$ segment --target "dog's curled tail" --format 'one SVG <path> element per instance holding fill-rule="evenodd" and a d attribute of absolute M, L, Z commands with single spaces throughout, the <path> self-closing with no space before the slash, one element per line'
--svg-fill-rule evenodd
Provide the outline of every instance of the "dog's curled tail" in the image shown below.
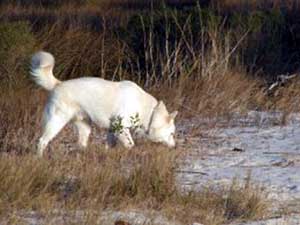
<path fill-rule="evenodd" d="M 31 62 L 30 73 L 37 84 L 49 91 L 53 89 L 54 89 L 57 84 L 61 83 L 61 81 L 60 81 L 54 77 L 53 73 L 54 63 L 55 65 L 55 60 L 52 54 L 51 54 L 47 52 L 42 51 L 35 53 L 32 57 Z"/>

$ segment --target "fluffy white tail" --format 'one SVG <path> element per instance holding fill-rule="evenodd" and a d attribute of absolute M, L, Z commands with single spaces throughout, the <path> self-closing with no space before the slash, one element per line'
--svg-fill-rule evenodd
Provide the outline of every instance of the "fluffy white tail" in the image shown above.
<path fill-rule="evenodd" d="M 55 62 L 53 55 L 49 53 L 41 51 L 36 53 L 32 56 L 31 63 L 31 69 L 30 73 L 37 84 L 49 91 L 53 89 L 56 85 L 62 82 L 55 78 L 53 74 L 53 70 Z"/>

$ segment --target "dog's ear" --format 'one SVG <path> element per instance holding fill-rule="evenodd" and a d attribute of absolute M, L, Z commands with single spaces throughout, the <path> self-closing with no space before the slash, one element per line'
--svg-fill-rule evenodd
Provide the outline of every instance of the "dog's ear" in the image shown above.
<path fill-rule="evenodd" d="M 161 101 L 160 100 L 154 109 L 152 118 L 151 123 L 151 127 L 158 127 L 165 123 L 166 120 L 169 116 L 169 114 L 164 103 Z"/>
<path fill-rule="evenodd" d="M 172 121 L 173 120 L 174 120 L 178 113 L 178 111 L 175 111 L 173 112 L 169 115 L 169 117 Z"/>
<path fill-rule="evenodd" d="M 167 111 L 166 107 L 163 101 L 160 100 L 157 105 L 155 110 L 163 112 L 161 111 Z"/>

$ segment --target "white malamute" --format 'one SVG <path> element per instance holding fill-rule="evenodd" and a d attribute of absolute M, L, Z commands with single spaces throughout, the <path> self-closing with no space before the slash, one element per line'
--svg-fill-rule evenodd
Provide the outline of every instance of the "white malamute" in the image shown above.
<path fill-rule="evenodd" d="M 107 146 L 113 146 L 118 139 L 126 148 L 130 148 L 134 146 L 134 142 L 131 135 L 133 125 L 136 131 L 152 141 L 164 143 L 170 147 L 175 147 L 175 142 L 174 137 L 175 129 L 174 120 L 178 111 L 169 114 L 164 103 L 157 100 L 133 82 L 127 81 L 114 82 L 98 78 L 88 77 L 81 78 L 64 81 L 60 81 L 53 76 L 53 69 L 55 60 L 51 54 L 46 52 L 39 52 L 33 55 L 31 63 L 31 74 L 38 85 L 49 91 L 50 95 L 45 108 L 43 120 L 43 133 L 38 144 L 38 153 L 41 157 L 47 145 L 59 132 L 68 122 L 72 120 L 78 129 L 79 139 L 79 145 L 86 147 L 91 129 L 88 118 L 95 123 L 98 127 L 108 128 L 107 137 Z M 114 119 L 119 120 L 114 124 Z M 118 127 L 112 127 L 112 124 Z"/>

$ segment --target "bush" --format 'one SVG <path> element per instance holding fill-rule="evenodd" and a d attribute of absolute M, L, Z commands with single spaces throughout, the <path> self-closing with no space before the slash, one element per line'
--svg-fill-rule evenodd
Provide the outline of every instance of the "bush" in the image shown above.
<path fill-rule="evenodd" d="M 11 85 L 16 85 L 23 81 L 25 73 L 27 75 L 28 67 L 27 63 L 28 58 L 34 50 L 35 40 L 35 36 L 31 33 L 30 26 L 25 22 L 6 22 L 0 24 L 0 59 L 1 63 L 0 70 L 0 80 Z"/>

